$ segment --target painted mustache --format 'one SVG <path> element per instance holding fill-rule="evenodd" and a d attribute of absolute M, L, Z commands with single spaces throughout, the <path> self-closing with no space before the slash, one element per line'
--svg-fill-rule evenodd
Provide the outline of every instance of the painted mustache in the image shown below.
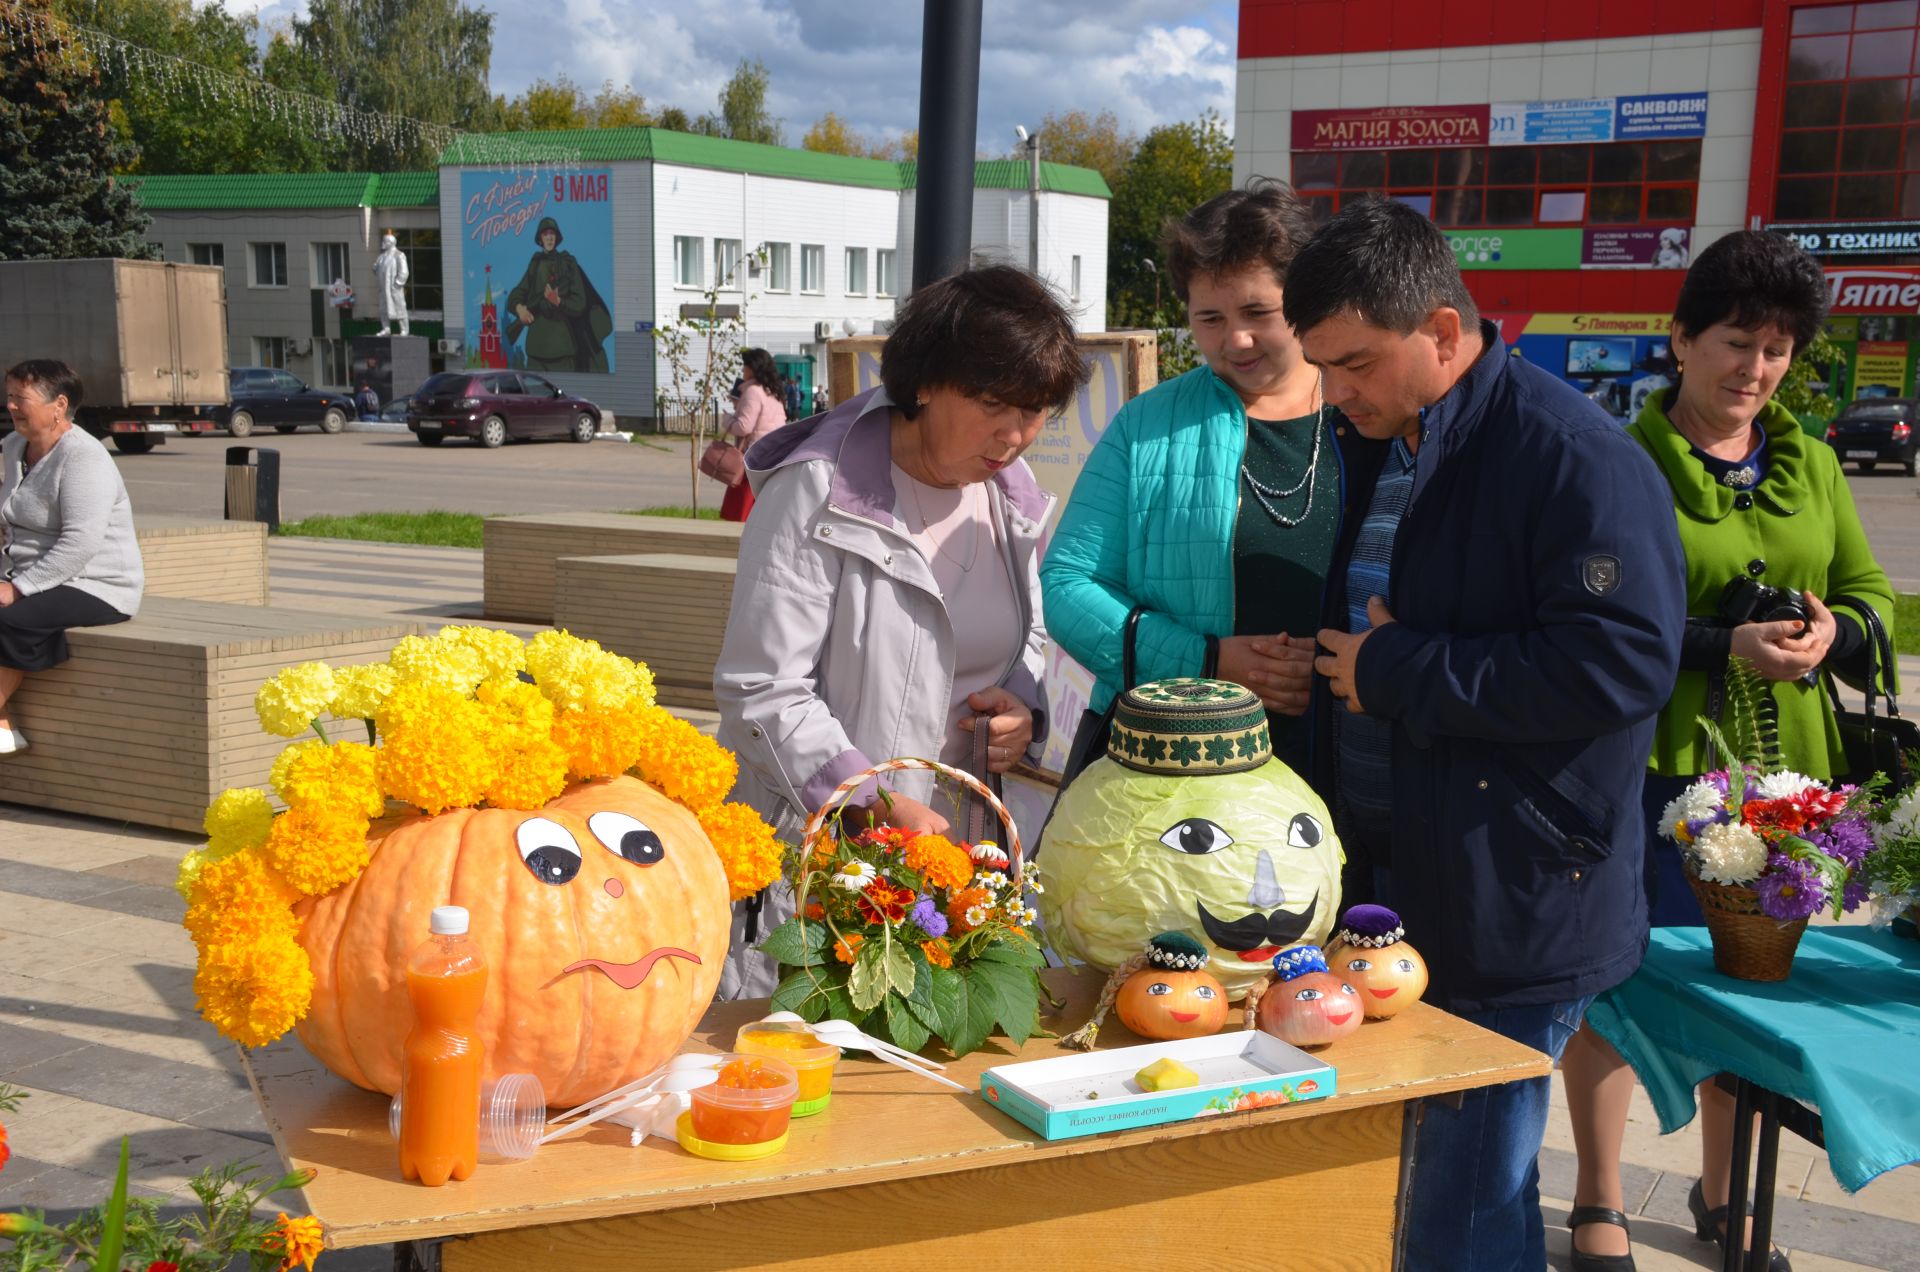
<path fill-rule="evenodd" d="M 1239 952 L 1247 952 L 1287 946 L 1299 940 L 1312 926 L 1317 907 L 1317 892 L 1303 912 L 1295 913 L 1282 909 L 1267 913 L 1255 911 L 1230 921 L 1221 920 L 1209 912 L 1203 904 L 1196 903 L 1197 914 L 1207 938 L 1217 948 Z"/>

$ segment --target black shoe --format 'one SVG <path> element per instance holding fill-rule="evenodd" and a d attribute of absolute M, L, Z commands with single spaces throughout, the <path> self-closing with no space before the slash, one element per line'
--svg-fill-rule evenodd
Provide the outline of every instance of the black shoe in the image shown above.
<path fill-rule="evenodd" d="M 1570 1267 L 1573 1272 L 1636 1272 L 1632 1254 L 1618 1255 L 1602 1255 L 1582 1252 L 1576 1245 L 1572 1248 Z M 1570 1231 L 1589 1224 L 1600 1223 L 1611 1224 L 1630 1232 L 1627 1217 L 1618 1210 L 1596 1206 L 1574 1206 L 1566 1223 Z"/>
<path fill-rule="evenodd" d="M 1697 1240 L 1711 1241 L 1724 1250 L 1729 1207 L 1724 1205 L 1709 1210 L 1706 1206 L 1700 1181 L 1696 1180 L 1688 1196 L 1688 1207 L 1694 1220 Z M 1769 1272 L 1792 1272 L 1792 1266 L 1788 1258 L 1779 1249 L 1775 1248 L 1770 1251 L 1768 1266 Z"/>

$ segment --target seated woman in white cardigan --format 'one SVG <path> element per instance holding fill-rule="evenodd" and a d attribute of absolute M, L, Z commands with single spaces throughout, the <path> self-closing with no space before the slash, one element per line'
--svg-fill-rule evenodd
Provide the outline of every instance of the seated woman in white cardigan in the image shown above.
<path fill-rule="evenodd" d="M 73 369 L 61 361 L 38 359 L 15 364 L 5 376 L 6 405 L 14 430 L 0 441 L 0 665 L 0 758 L 26 750 L 27 740 L 10 714 L 9 703 L 28 673 L 54 667 L 68 658 L 67 628 L 124 622 L 137 611 L 143 588 L 143 573 L 128 494 L 113 459 L 99 441 L 72 424 L 83 387 Z"/>

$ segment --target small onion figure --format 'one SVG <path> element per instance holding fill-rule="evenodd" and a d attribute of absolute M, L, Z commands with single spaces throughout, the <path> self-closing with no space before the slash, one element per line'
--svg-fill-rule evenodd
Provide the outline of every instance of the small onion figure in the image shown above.
<path fill-rule="evenodd" d="M 1182 1039 L 1212 1035 L 1224 1025 L 1228 1010 L 1227 994 L 1215 977 L 1205 970 L 1210 958 L 1198 942 L 1183 933 L 1162 933 L 1151 940 L 1146 954 L 1147 966 L 1127 978 L 1115 1001 L 1116 1012 L 1126 1027 L 1140 1037 L 1158 1040 Z"/>
<path fill-rule="evenodd" d="M 1267 988 L 1257 1006 L 1257 1028 L 1298 1048 L 1320 1047 L 1357 1031 L 1365 1017 L 1356 990 L 1330 972 L 1319 946 L 1305 945 L 1286 949 L 1272 959 L 1278 980 Z"/>
<path fill-rule="evenodd" d="M 1388 1019 L 1421 999 L 1430 979 L 1424 959 L 1404 938 L 1404 930 L 1396 913 L 1383 906 L 1365 904 L 1350 907 L 1325 954 L 1333 972 L 1358 990 L 1368 1019 Z"/>

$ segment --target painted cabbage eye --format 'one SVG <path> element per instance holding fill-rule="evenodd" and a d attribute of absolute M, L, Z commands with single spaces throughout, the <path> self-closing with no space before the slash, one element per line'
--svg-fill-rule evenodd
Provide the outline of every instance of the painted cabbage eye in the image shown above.
<path fill-rule="evenodd" d="M 1324 837 L 1324 830 L 1317 819 L 1305 812 L 1293 816 L 1288 829 L 1288 844 L 1296 848 L 1317 848 Z"/>
<path fill-rule="evenodd" d="M 659 835 L 640 820 L 626 813 L 615 811 L 601 811 L 588 818 L 589 829 L 602 845 L 633 864 L 647 867 L 657 863 L 664 858 L 664 845 Z"/>
<path fill-rule="evenodd" d="M 558 886 L 568 883 L 578 874 L 582 864 L 582 856 L 572 834 L 553 820 L 535 816 L 520 824 L 515 831 L 515 844 L 521 858 L 531 872 L 543 883 Z"/>
<path fill-rule="evenodd" d="M 1161 835 L 1158 840 L 1169 848 L 1191 855 L 1205 855 L 1220 852 L 1235 842 L 1221 826 L 1205 818 L 1193 817 L 1180 821 Z"/>

